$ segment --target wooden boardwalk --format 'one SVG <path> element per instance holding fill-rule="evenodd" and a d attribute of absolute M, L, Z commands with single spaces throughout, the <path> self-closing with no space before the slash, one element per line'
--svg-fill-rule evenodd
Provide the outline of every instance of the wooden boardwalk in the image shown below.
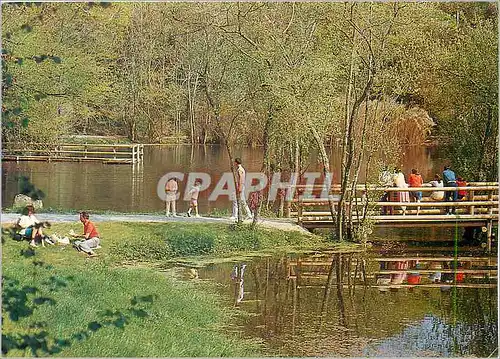
<path fill-rule="evenodd" d="M 42 144 L 32 143 L 19 145 L 13 144 L 3 144 L 2 153 L 2 161 L 38 161 L 59 162 L 63 161 L 70 162 L 84 162 L 91 161 L 96 162 L 101 162 L 105 164 L 139 164 L 143 162 L 144 146 L 140 144 Z"/>
<path fill-rule="evenodd" d="M 471 183 L 466 187 L 449 187 L 439 188 L 439 191 L 452 191 L 456 190 L 465 191 L 466 195 L 460 200 L 452 202 L 441 200 L 436 201 L 430 198 L 430 193 L 437 190 L 433 187 L 407 188 L 387 188 L 372 186 L 359 185 L 356 192 L 358 196 L 353 203 L 345 203 L 345 212 L 352 215 L 352 223 L 356 225 L 362 223 L 371 223 L 377 227 L 480 227 L 487 232 L 488 239 L 491 240 L 493 226 L 498 224 L 499 205 L 498 198 L 498 183 L 493 181 L 488 183 Z M 291 217 L 297 218 L 297 223 L 308 229 L 321 228 L 332 228 L 336 225 L 329 209 L 328 199 L 318 198 L 313 194 L 321 192 L 321 188 L 312 186 L 296 186 L 301 190 L 309 190 L 310 194 L 306 196 L 302 195 L 292 201 L 292 205 L 296 210 L 290 212 Z M 417 191 L 423 192 L 422 202 L 380 201 L 383 193 L 406 192 L 414 192 Z M 333 185 L 330 199 L 333 201 L 335 214 L 338 210 L 340 187 Z M 449 209 L 454 209 L 454 214 L 447 214 Z"/>

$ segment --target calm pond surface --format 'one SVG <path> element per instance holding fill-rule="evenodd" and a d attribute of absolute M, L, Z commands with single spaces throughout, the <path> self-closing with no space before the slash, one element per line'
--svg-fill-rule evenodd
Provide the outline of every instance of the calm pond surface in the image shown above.
<path fill-rule="evenodd" d="M 480 252 L 459 253 L 455 264 L 452 248 L 448 251 L 427 251 L 421 248 L 402 248 L 397 250 L 375 247 L 366 252 L 301 254 L 294 254 L 256 258 L 244 262 L 210 265 L 199 270 L 199 278 L 215 280 L 229 306 L 237 306 L 243 313 L 237 324 L 229 326 L 231 330 L 243 332 L 245 337 L 260 340 L 266 355 L 295 356 L 415 357 L 428 356 L 441 357 L 472 356 L 487 357 L 496 350 L 498 338 L 497 313 L 497 259 Z"/>
<path fill-rule="evenodd" d="M 200 193 L 199 204 L 201 213 L 207 213 L 215 208 L 228 209 L 231 205 L 226 195 L 214 202 L 207 201 L 210 190 L 214 188 L 222 173 L 230 171 L 228 157 L 225 148 L 217 145 L 205 146 L 175 145 L 177 146 L 146 146 L 144 150 L 144 162 L 142 166 L 122 165 L 108 165 L 97 162 L 78 163 L 70 162 L 40 162 L 36 161 L 14 162 L 2 162 L 2 207 L 11 207 L 14 196 L 18 193 L 18 177 L 22 175 L 29 177 L 32 183 L 46 194 L 43 205 L 47 208 L 101 210 L 145 212 L 162 211 L 164 204 L 157 195 L 157 183 L 166 173 L 176 171 L 185 173 L 194 172 L 204 172 L 210 175 L 212 183 L 209 189 Z M 414 146 L 405 148 L 401 164 L 405 173 L 409 173 L 414 166 L 420 170 L 425 180 L 430 180 L 434 173 L 442 171 L 442 161 L 437 157 L 436 149 L 423 146 Z M 235 150 L 235 156 L 240 156 L 247 171 L 260 171 L 263 154 L 262 148 L 246 148 Z M 338 179 L 340 158 L 338 149 L 332 149 L 331 158 L 333 169 L 337 169 L 334 180 Z M 311 155 L 308 171 L 319 171 L 317 156 Z M 188 202 L 178 201 L 178 212 L 187 211 Z M 180 183 L 180 192 L 184 192 L 184 184 Z"/>

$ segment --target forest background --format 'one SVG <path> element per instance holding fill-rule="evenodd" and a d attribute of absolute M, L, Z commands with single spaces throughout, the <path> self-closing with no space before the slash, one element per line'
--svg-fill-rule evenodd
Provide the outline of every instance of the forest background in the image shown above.
<path fill-rule="evenodd" d="M 343 176 L 350 182 L 359 172 L 359 164 L 376 152 L 396 161 L 402 144 L 422 144 L 431 134 L 438 139 L 455 169 L 471 180 L 496 180 L 498 168 L 498 61 L 497 8 L 495 3 L 193 3 L 3 3 L 2 8 L 2 138 L 4 145 L 34 142 L 52 144 L 71 134 L 125 136 L 130 142 L 163 143 L 172 138 L 182 138 L 193 144 L 219 143 L 228 145 L 264 146 L 263 170 L 296 170 L 310 151 L 318 150 L 326 167 L 329 146 L 341 145 L 343 156 Z"/>

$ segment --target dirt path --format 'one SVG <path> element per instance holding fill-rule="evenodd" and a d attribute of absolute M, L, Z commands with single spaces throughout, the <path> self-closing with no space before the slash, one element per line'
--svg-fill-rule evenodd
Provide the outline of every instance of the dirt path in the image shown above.
<path fill-rule="evenodd" d="M 202 217 L 198 218 L 188 217 L 167 217 L 160 215 L 132 214 L 105 215 L 96 214 L 91 216 L 91 220 L 95 222 L 147 222 L 154 223 L 179 222 L 202 223 L 234 223 L 235 221 L 228 218 L 224 218 Z M 261 227 L 286 231 L 297 231 L 306 234 L 311 233 L 297 225 L 293 219 L 259 219 L 257 224 Z M 64 214 L 40 213 L 36 215 L 39 220 L 44 221 L 48 221 L 54 223 L 61 222 L 65 223 L 72 222 L 79 222 L 78 214 Z M 19 218 L 19 214 L 9 213 L 2 213 L 1 218 L 2 224 L 14 223 Z M 250 219 L 243 222 L 250 223 Z"/>

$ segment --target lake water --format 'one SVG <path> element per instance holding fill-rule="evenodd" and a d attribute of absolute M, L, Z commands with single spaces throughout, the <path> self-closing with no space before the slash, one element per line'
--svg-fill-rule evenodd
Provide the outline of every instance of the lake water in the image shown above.
<path fill-rule="evenodd" d="M 365 357 L 436 357 L 471 356 L 487 357 L 493 353 L 495 357 L 498 340 L 497 311 L 497 257 L 488 257 L 483 253 L 460 253 L 454 270 L 453 251 L 427 251 L 423 248 L 414 248 L 403 253 L 375 247 L 368 252 L 299 254 L 264 257 L 245 261 L 207 266 L 199 270 L 199 278 L 216 281 L 228 306 L 235 306 L 243 312 L 237 323 L 230 326 L 230 330 L 240 332 L 246 337 L 261 342 L 265 355 L 294 356 Z"/>
<path fill-rule="evenodd" d="M 160 211 L 164 208 L 164 204 L 157 195 L 157 185 L 162 176 L 169 172 L 204 172 L 209 174 L 212 180 L 209 190 L 214 188 L 222 173 L 230 171 L 230 165 L 225 148 L 220 146 L 155 146 L 145 147 L 143 166 L 119 165 L 108 165 L 96 162 L 79 163 L 65 162 L 2 162 L 2 204 L 4 208 L 12 205 L 13 198 L 18 192 L 18 177 L 22 175 L 29 177 L 32 183 L 46 194 L 43 205 L 47 208 L 101 210 L 147 212 Z M 411 146 L 404 150 L 402 165 L 404 172 L 408 174 L 413 166 L 420 170 L 425 180 L 430 180 L 434 173 L 441 171 L 442 163 L 435 149 L 423 146 Z M 260 171 L 263 154 L 262 148 L 242 148 L 235 151 L 235 156 L 241 157 L 246 171 Z M 208 190 L 200 193 L 199 204 L 201 213 L 206 213 L 215 209 L 228 209 L 231 205 L 226 195 L 213 203 L 208 201 Z M 338 182 L 340 158 L 339 149 L 332 149 L 331 160 L 335 178 Z M 319 171 L 317 157 L 312 155 L 309 162 L 308 171 Z M 187 211 L 188 202 L 178 201 L 179 211 Z M 180 183 L 180 191 L 184 191 L 183 183 Z"/>

